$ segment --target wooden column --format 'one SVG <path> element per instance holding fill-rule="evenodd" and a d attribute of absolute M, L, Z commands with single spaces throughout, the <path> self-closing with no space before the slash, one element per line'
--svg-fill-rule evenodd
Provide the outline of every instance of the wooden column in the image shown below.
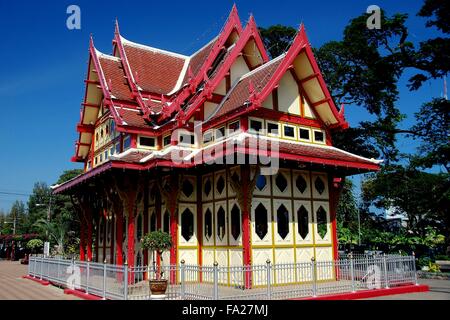
<path fill-rule="evenodd" d="M 86 257 L 85 255 L 86 243 L 86 237 L 85 239 L 86 231 L 86 226 L 84 222 L 84 217 L 80 218 L 80 242 L 79 246 L 80 256 L 80 261 L 85 261 Z"/>
<path fill-rule="evenodd" d="M 228 166 L 226 168 L 227 172 L 227 176 L 230 182 L 230 184 L 236 194 L 237 199 L 242 212 L 242 231 L 243 253 L 243 265 L 252 265 L 251 256 L 251 241 L 250 230 L 251 232 L 250 224 L 252 197 L 256 184 L 256 180 L 260 172 L 258 165 L 252 178 L 251 173 L 251 169 L 250 165 L 241 165 L 241 176 L 240 180 L 235 180 L 233 179 Z M 252 288 L 252 282 L 251 284 L 252 277 L 251 270 L 247 270 L 245 273 L 245 288 Z"/>
<path fill-rule="evenodd" d="M 106 251 L 107 239 L 108 235 L 107 233 L 108 217 L 108 213 L 107 209 L 105 209 L 101 218 L 102 220 L 103 218 L 103 236 L 102 234 L 103 239 L 102 258 L 103 258 L 101 262 L 104 263 L 106 260 Z M 112 245 L 112 243 L 109 244 Z M 111 237 L 110 239 L 112 239 Z"/>
<path fill-rule="evenodd" d="M 202 185 L 202 176 L 199 174 L 197 177 L 197 184 L 196 188 L 197 200 L 197 230 L 198 252 L 198 263 L 200 266 L 203 265 L 202 261 L 202 257 L 203 235 L 203 223 L 202 194 L 203 190 Z M 203 275 L 200 272 L 200 277 Z M 201 281 L 203 280 L 200 278 L 200 282 Z"/>
<path fill-rule="evenodd" d="M 98 214 L 95 220 L 96 237 L 95 242 L 95 262 L 99 262 L 99 258 L 98 260 L 99 254 L 99 234 L 100 236 L 99 223 L 101 218 L 101 214 Z"/>
<path fill-rule="evenodd" d="M 182 175 L 176 172 L 172 171 L 164 185 L 160 180 L 157 180 L 158 187 L 160 191 L 161 195 L 165 199 L 166 207 L 169 211 L 170 215 L 170 230 L 172 241 L 172 246 L 170 252 L 170 265 L 177 265 L 178 231 L 178 203 L 181 187 Z M 176 283 L 176 272 L 171 272 L 170 279 L 171 283 Z"/>
<path fill-rule="evenodd" d="M 332 232 L 333 252 L 333 259 L 336 260 L 338 259 L 338 248 L 337 227 L 337 223 L 336 218 L 340 195 L 344 186 L 344 182 L 345 178 L 335 177 L 330 175 L 329 180 L 329 188 L 330 192 L 329 193 L 330 215 L 331 228 Z"/>
<path fill-rule="evenodd" d="M 144 203 L 143 222 L 143 233 L 144 235 L 148 233 L 149 231 L 148 225 L 149 223 L 149 187 L 147 183 L 144 188 L 144 200 L 143 198 Z M 143 250 L 143 265 L 148 265 L 148 250 Z M 147 274 L 145 274 L 145 279 L 147 279 Z"/>
<path fill-rule="evenodd" d="M 115 246 L 116 242 L 115 241 L 115 216 L 114 211 L 111 210 L 111 228 L 110 233 L 111 231 L 110 238 L 111 236 L 110 253 L 110 263 L 113 264 L 114 264 L 114 260 Z"/>

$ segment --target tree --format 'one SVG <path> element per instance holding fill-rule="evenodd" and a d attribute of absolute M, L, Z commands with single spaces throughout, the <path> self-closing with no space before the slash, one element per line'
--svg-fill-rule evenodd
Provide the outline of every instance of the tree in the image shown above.
<path fill-rule="evenodd" d="M 278 24 L 265 28 L 260 27 L 259 30 L 265 46 L 271 58 L 275 58 L 287 51 L 297 32 L 295 28 Z"/>
<path fill-rule="evenodd" d="M 413 161 L 414 165 L 429 168 L 435 165 L 443 166 L 448 174 L 450 171 L 450 112 L 450 100 L 434 98 L 431 102 L 425 103 L 415 115 L 416 119 L 416 123 L 411 129 L 414 133 L 413 138 L 420 139 L 422 143 L 419 148 L 419 153 Z"/>
<path fill-rule="evenodd" d="M 65 245 L 69 232 L 69 226 L 68 222 L 63 220 L 52 222 L 45 219 L 40 219 L 34 224 L 40 232 L 42 237 L 46 237 L 51 244 L 55 244 L 57 249 L 56 251 L 58 255 L 64 255 L 65 251 Z"/>
<path fill-rule="evenodd" d="M 28 218 L 27 231 L 31 233 L 37 231 L 34 223 L 39 220 L 47 217 L 50 203 L 51 190 L 45 182 L 35 182 L 32 193 L 28 201 L 28 212 L 29 210 Z"/>

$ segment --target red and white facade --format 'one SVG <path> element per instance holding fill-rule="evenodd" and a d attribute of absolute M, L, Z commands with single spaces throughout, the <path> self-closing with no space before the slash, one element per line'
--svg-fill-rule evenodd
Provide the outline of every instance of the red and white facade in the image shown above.
<path fill-rule="evenodd" d="M 150 256 L 140 248 L 139 239 L 147 232 L 160 229 L 171 234 L 174 245 L 170 252 L 165 253 L 162 263 L 178 264 L 183 259 L 189 264 L 211 265 L 215 262 L 224 266 L 265 264 L 267 259 L 276 264 L 309 261 L 313 256 L 318 260 L 331 260 L 336 257 L 337 247 L 335 215 L 343 178 L 349 175 L 378 170 L 380 161 L 361 157 L 333 147 L 333 133 L 348 127 L 342 111 L 335 106 L 314 57 L 303 25 L 299 30 L 287 52 L 270 60 L 252 16 L 244 27 L 234 6 L 220 34 L 192 55 L 186 56 L 135 43 L 124 38 L 116 25 L 111 56 L 98 52 L 91 38 L 85 96 L 77 129 L 79 135 L 73 160 L 84 164 L 85 173 L 55 189 L 56 193 L 70 194 L 79 212 L 82 230 L 80 249 L 81 258 L 118 264 L 147 265 Z M 263 163 L 258 157 L 261 147 L 272 161 Z M 267 174 L 267 167 L 274 167 L 278 170 Z"/>

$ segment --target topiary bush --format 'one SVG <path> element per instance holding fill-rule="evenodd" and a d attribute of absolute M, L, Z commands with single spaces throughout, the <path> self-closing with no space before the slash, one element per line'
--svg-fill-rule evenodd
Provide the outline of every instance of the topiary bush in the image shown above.
<path fill-rule="evenodd" d="M 26 246 L 31 252 L 32 253 L 36 253 L 41 249 L 43 248 L 43 241 L 39 239 L 33 239 L 29 241 L 28 241 L 26 245 Z"/>

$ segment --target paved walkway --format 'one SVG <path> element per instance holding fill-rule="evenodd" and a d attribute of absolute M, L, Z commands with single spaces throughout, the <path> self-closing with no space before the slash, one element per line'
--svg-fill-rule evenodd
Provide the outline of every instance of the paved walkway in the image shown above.
<path fill-rule="evenodd" d="M 450 300 L 450 280 L 445 280 L 423 279 L 419 279 L 420 284 L 428 285 L 430 288 L 430 292 L 425 292 L 385 296 L 367 299 L 368 300 Z"/>
<path fill-rule="evenodd" d="M 78 300 L 80 299 L 72 295 L 68 295 L 64 294 L 62 289 L 52 286 L 53 285 L 44 286 L 34 281 L 22 278 L 27 272 L 27 265 L 22 265 L 18 262 L 2 261 L 0 259 L 0 300 Z"/>

